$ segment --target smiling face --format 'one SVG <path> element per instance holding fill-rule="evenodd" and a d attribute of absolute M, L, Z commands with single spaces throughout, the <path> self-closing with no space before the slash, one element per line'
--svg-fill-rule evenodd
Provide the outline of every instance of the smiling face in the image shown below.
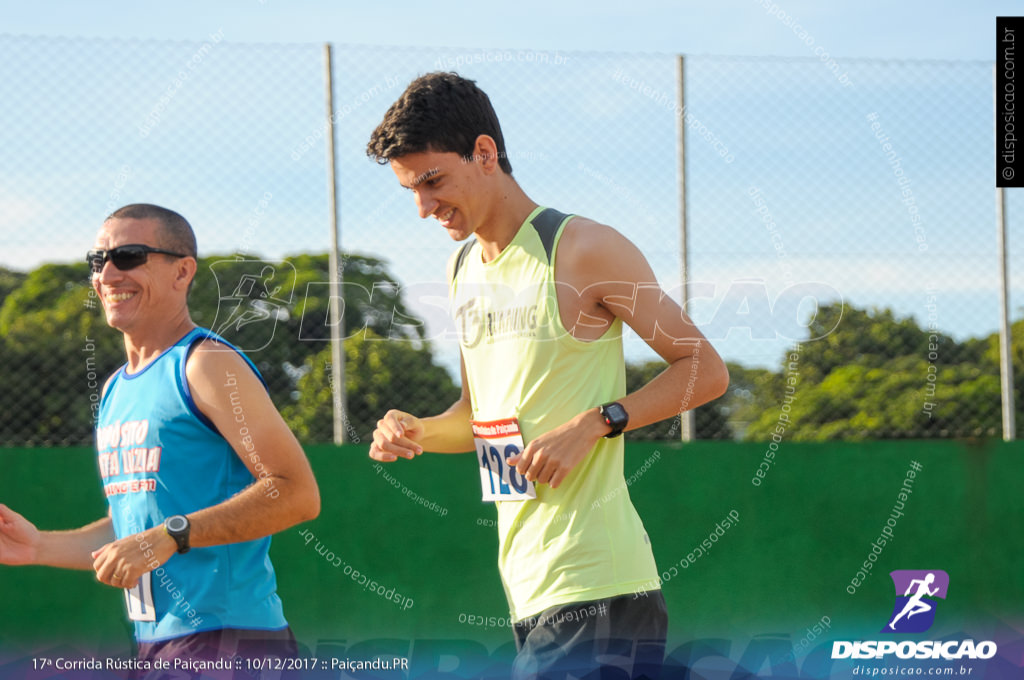
<path fill-rule="evenodd" d="M 92 274 L 92 284 L 103 306 L 108 324 L 126 334 L 172 316 L 185 305 L 188 284 L 195 270 L 195 260 L 190 257 L 178 258 L 166 255 L 150 253 L 145 263 L 129 270 L 119 270 L 109 259 L 104 263 L 101 272 Z M 131 219 L 113 218 L 105 222 L 98 233 L 94 248 L 101 250 L 109 250 L 123 245 L 142 244 L 157 248 L 165 248 L 161 238 L 161 224 L 155 219 Z"/>
<path fill-rule="evenodd" d="M 492 141 L 483 135 L 478 142 L 477 154 L 467 161 L 458 153 L 428 151 L 404 155 L 391 161 L 390 165 L 402 186 L 413 191 L 420 218 L 434 217 L 455 241 L 462 241 L 474 233 L 489 217 L 495 174 L 499 171 Z"/>

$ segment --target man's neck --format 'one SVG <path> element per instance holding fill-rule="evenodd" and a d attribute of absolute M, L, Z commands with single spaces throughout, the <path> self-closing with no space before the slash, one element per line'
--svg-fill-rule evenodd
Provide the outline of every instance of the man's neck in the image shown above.
<path fill-rule="evenodd" d="M 142 331 L 132 331 L 123 333 L 128 366 L 128 372 L 133 373 L 138 372 L 183 337 L 196 326 L 186 311 L 183 317 L 168 322 L 156 328 L 148 328 Z"/>
<path fill-rule="evenodd" d="M 495 197 L 481 225 L 475 230 L 475 235 L 481 246 L 484 261 L 489 262 L 497 258 L 515 237 L 526 218 L 538 205 L 527 196 L 515 180 L 511 176 L 507 176 L 500 186 L 500 190 L 495 192 Z"/>

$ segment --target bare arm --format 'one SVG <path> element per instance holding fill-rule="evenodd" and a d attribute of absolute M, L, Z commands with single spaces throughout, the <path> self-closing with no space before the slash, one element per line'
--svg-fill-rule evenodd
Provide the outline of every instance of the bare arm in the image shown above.
<path fill-rule="evenodd" d="M 564 325 L 579 339 L 595 339 L 618 318 L 635 330 L 668 364 L 666 369 L 643 387 L 619 400 L 629 415 L 628 431 L 671 417 L 721 396 L 728 386 L 728 373 L 724 363 L 712 346 L 677 304 L 663 292 L 646 260 L 633 243 L 609 227 L 578 218 L 567 225 L 558 247 L 556 265 L 556 281 L 560 284 L 559 303 Z M 532 440 L 518 459 L 509 459 L 528 479 L 557 486 L 610 429 L 595 406 L 583 412 L 566 424 Z"/>
<path fill-rule="evenodd" d="M 391 409 L 377 423 L 369 453 L 372 459 L 382 462 L 393 462 L 400 457 L 410 459 L 427 451 L 438 453 L 463 453 L 473 451 L 475 447 L 470 421 L 472 417 L 472 405 L 464 362 L 460 356 L 462 387 L 460 398 L 443 413 L 431 417 L 419 418 L 407 412 Z M 448 282 L 453 280 L 458 251 L 452 253 L 447 265 Z"/>
<path fill-rule="evenodd" d="M 231 498 L 190 516 L 192 546 L 200 547 L 252 540 L 276 533 L 318 516 L 320 508 L 319 489 L 304 451 L 276 409 L 262 384 L 243 359 L 234 352 L 205 343 L 195 351 L 186 371 L 196 404 L 213 422 L 258 482 Z M 237 380 L 237 385 L 228 385 L 233 378 Z"/>
<path fill-rule="evenodd" d="M 33 523 L 4 504 L 0 504 L 0 564 L 13 565 L 34 565 L 83 570 L 91 570 L 93 566 L 92 552 L 114 539 L 112 521 L 108 515 L 78 529 L 58 531 L 39 531 Z M 110 376 L 102 388 L 104 394 L 114 376 Z"/>
<path fill-rule="evenodd" d="M 393 462 L 399 457 L 411 459 L 425 450 L 437 453 L 462 453 L 474 450 L 474 441 L 470 424 L 472 409 L 464 363 L 460 361 L 462 377 L 462 392 L 460 398 L 444 412 L 432 417 L 420 418 L 398 410 L 391 410 L 377 423 L 369 453 L 370 457 L 381 462 Z"/>
<path fill-rule="evenodd" d="M 631 417 L 627 431 L 655 423 L 706 403 L 724 394 L 728 384 L 728 372 L 722 359 L 677 303 L 664 293 L 646 259 L 636 246 L 616 231 L 602 224 L 577 224 L 568 234 L 570 247 L 559 253 L 564 259 L 565 278 L 582 290 L 581 306 L 591 306 L 598 318 L 621 317 L 669 366 L 645 386 L 620 400 Z"/>
<path fill-rule="evenodd" d="M 79 529 L 63 531 L 42 532 L 21 515 L 0 503 L 0 564 L 13 565 L 39 565 L 71 569 L 90 570 L 93 565 L 92 552 L 114 538 L 110 517 L 101 518 Z"/>
<path fill-rule="evenodd" d="M 186 367 L 186 373 L 194 400 L 199 408 L 216 426 L 257 481 L 229 499 L 189 515 L 191 546 L 195 548 L 253 540 L 276 533 L 317 516 L 321 507 L 318 486 L 302 449 L 274 406 L 261 382 L 239 355 L 207 340 L 195 349 Z M 104 546 L 96 552 L 94 566 L 101 581 L 123 587 L 132 586 L 141 574 L 167 561 L 176 552 L 176 544 L 161 526 L 144 531 L 140 537 L 127 537 Z"/>

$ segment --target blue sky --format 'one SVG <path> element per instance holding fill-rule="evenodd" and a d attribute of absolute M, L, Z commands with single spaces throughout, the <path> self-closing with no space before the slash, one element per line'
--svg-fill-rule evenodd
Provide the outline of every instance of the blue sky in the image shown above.
<path fill-rule="evenodd" d="M 339 173 L 344 248 L 383 257 L 411 290 L 433 291 L 452 245 L 437 228 L 416 218 L 410 197 L 398 188 L 390 171 L 366 161 L 362 148 L 375 123 L 409 78 L 455 60 L 489 92 L 503 123 L 517 177 L 535 200 L 611 223 L 640 245 L 666 289 L 678 283 L 676 118 L 656 94 L 675 95 L 673 53 L 688 54 L 688 108 L 736 157 L 725 165 L 712 146 L 692 134 L 688 153 L 692 279 L 704 284 L 691 312 L 701 326 L 715 328 L 747 309 L 724 309 L 730 287 L 750 278 L 763 281 L 771 300 L 792 280 L 816 284 L 859 306 L 888 305 L 926 322 L 926 291 L 938 290 L 940 327 L 961 338 L 996 329 L 991 169 L 991 66 L 996 15 L 1014 13 L 1017 2 L 974 2 L 942 9 L 920 3 L 823 3 L 753 0 L 706 3 L 633 2 L 509 3 L 501 7 L 444 2 L 364 4 L 284 1 L 140 3 L 0 0 L 0 79 L 11 93 L 0 116 L 0 226 L 19 265 L 78 258 L 103 216 L 119 204 L 142 200 L 179 208 L 194 224 L 205 253 L 241 251 L 273 258 L 286 253 L 327 250 L 320 45 L 335 43 Z M 926 257 L 917 250 L 894 175 L 865 117 L 874 111 L 896 147 L 929 231 Z M 768 322 L 763 318 L 714 341 L 729 358 L 760 365 L 774 365 L 785 342 L 757 338 Z M 786 247 L 780 260 L 749 195 L 759 188 Z M 473 63 L 473 58 L 507 55 L 570 55 L 569 64 Z M 814 47 L 826 51 L 855 84 L 844 88 L 816 57 Z M 172 79 L 206 44 L 193 76 L 178 86 Z M 412 307 L 444 325 L 425 291 Z M 1024 243 L 1024 229 L 1011 229 L 1011 244 Z M 1016 271 L 1015 300 L 1021 300 L 1022 272 Z M 649 356 L 634 339 L 632 356 Z M 438 345 L 450 364 L 451 342 Z"/>
<path fill-rule="evenodd" d="M 684 2 L 664 0 L 550 2 L 534 0 L 500 3 L 469 3 L 450 0 L 363 3 L 315 1 L 253 0 L 155 2 L 55 0 L 2 1 L 0 31 L 17 34 L 193 40 L 205 38 L 211 25 L 224 26 L 231 40 L 261 42 L 339 42 L 359 44 L 446 47 L 493 47 L 760 56 L 807 56 L 806 47 L 785 27 L 770 19 L 760 0 L 718 0 L 714 2 Z M 995 16 L 1020 12 L 1020 2 L 985 0 L 953 3 L 860 1 L 826 2 L 786 0 L 774 4 L 799 20 L 834 57 L 992 60 Z"/>

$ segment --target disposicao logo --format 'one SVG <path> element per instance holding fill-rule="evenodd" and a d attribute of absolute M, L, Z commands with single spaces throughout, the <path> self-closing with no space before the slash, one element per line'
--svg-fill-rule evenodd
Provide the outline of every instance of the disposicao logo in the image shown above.
<path fill-rule="evenodd" d="M 909 634 L 925 632 L 934 624 L 937 603 L 934 598 L 946 599 L 949 581 L 949 575 L 944 570 L 897 570 L 890 573 L 896 592 L 896 602 L 888 622 L 880 632 L 885 633 Z"/>
<path fill-rule="evenodd" d="M 930 629 L 934 623 L 938 599 L 945 599 L 948 591 L 949 575 L 943 570 L 932 569 L 928 570 L 898 570 L 890 572 L 896 595 L 895 605 L 887 623 L 880 632 L 890 634 L 908 634 L 921 633 Z M 834 641 L 831 657 L 835 659 L 881 659 L 890 654 L 902 659 L 990 659 L 997 653 L 997 644 L 992 641 L 977 642 L 973 640 L 921 641 L 904 640 L 899 642 L 891 640 Z"/>

